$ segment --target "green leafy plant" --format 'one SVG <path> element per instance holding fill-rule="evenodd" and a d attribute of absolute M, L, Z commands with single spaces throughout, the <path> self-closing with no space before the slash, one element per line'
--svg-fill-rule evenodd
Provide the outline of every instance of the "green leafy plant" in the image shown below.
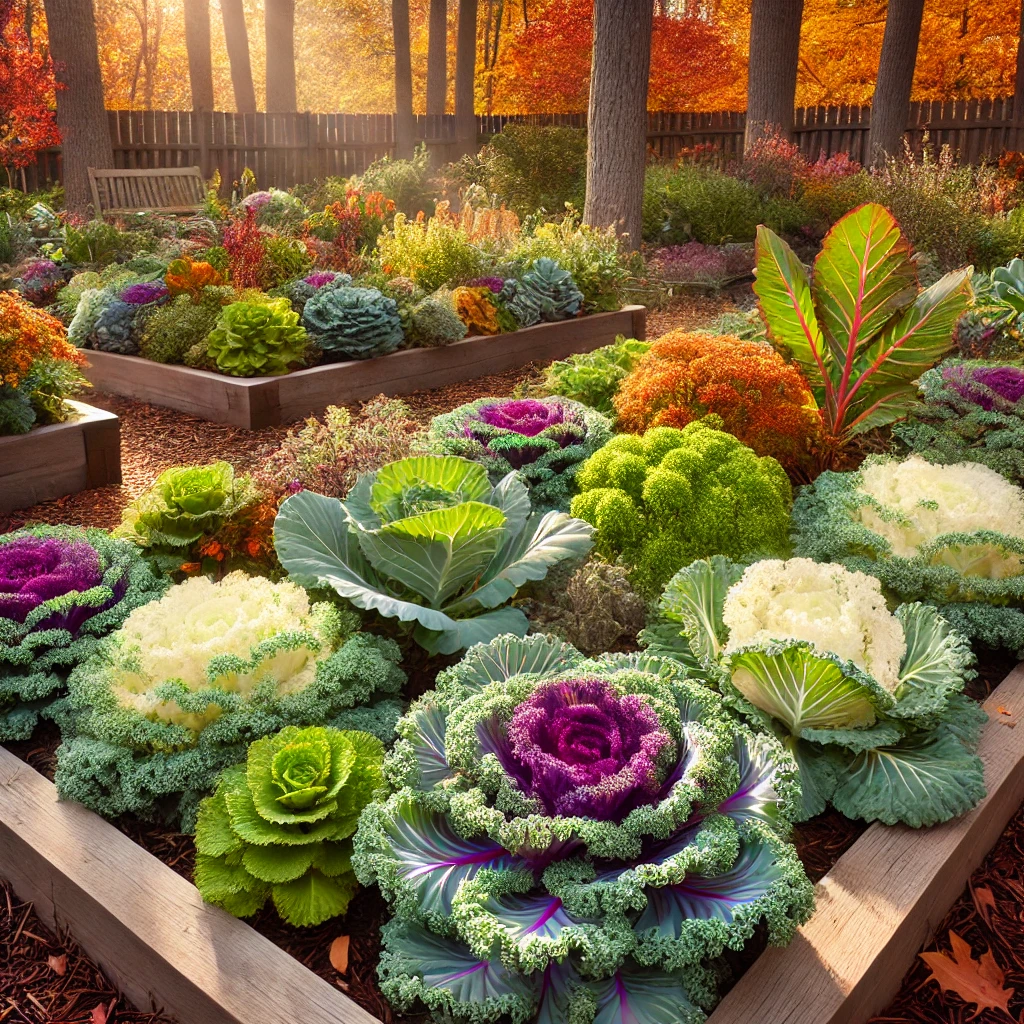
<path fill-rule="evenodd" d="M 206 340 L 206 356 L 220 372 L 235 376 L 282 375 L 303 362 L 308 346 L 306 331 L 286 298 L 266 298 L 259 301 L 237 301 L 224 307 L 215 326 Z"/>
<path fill-rule="evenodd" d="M 381 233 L 377 248 L 378 258 L 384 273 L 391 277 L 398 276 L 411 279 L 427 293 L 479 277 L 486 270 L 483 251 L 473 245 L 461 227 L 446 218 L 432 217 L 428 220 L 410 220 L 400 213 L 395 215 L 392 228 Z"/>
<path fill-rule="evenodd" d="M 332 283 L 319 289 L 305 304 L 302 318 L 305 325 L 315 338 L 326 357 L 336 359 L 360 359 L 389 354 L 400 346 L 404 337 L 396 302 L 375 288 L 336 286 Z"/>
<path fill-rule="evenodd" d="M 553 362 L 546 370 L 542 387 L 545 392 L 575 400 L 611 417 L 615 415 L 613 400 L 621 383 L 651 347 L 649 342 L 618 336 L 613 344 L 601 347 L 591 352 L 571 356 L 565 360 Z"/>
<path fill-rule="evenodd" d="M 579 313 L 583 297 L 572 278 L 571 274 L 552 259 L 541 257 L 518 279 L 514 294 L 507 306 L 520 326 L 527 327 L 542 322 L 556 321 L 572 318 Z"/>
<path fill-rule="evenodd" d="M 358 885 L 350 866 L 351 841 L 360 813 L 383 782 L 382 767 L 384 749 L 380 739 L 366 733 L 319 727 L 289 727 L 251 744 L 244 763 L 224 770 L 214 795 L 201 803 L 197 818 L 195 883 L 204 899 L 240 917 L 252 916 L 271 898 L 279 915 L 289 924 L 299 927 L 316 925 L 344 913 Z"/>
<path fill-rule="evenodd" d="M 985 795 L 982 763 L 975 752 L 986 712 L 961 693 L 974 661 L 968 643 L 930 607 L 908 603 L 890 614 L 877 580 L 839 565 L 800 559 L 760 561 L 744 570 L 721 557 L 695 562 L 671 579 L 659 606 L 660 621 L 642 637 L 651 653 L 677 656 L 721 691 L 727 703 L 758 727 L 780 737 L 800 765 L 803 819 L 822 812 L 828 802 L 848 817 L 923 827 L 963 814 Z"/>
<path fill-rule="evenodd" d="M 386 156 L 374 161 L 363 173 L 346 184 L 345 189 L 350 191 L 354 186 L 364 193 L 379 192 L 392 201 L 398 210 L 414 217 L 421 211 L 429 215 L 433 212 L 434 194 L 430 187 L 431 161 L 426 144 L 422 142 L 416 149 L 412 159 L 396 159 Z M 343 190 L 339 198 L 346 198 Z"/>
<path fill-rule="evenodd" d="M 264 281 L 268 289 L 305 274 L 312 268 L 313 262 L 302 242 L 295 238 L 276 236 L 266 239 L 265 248 Z"/>
<path fill-rule="evenodd" d="M 414 305 L 409 312 L 407 334 L 411 343 L 423 347 L 438 347 L 462 340 L 466 336 L 468 329 L 456 312 L 451 301 L 446 301 L 434 296 L 423 299 Z"/>
<path fill-rule="evenodd" d="M 226 301 L 230 301 L 231 289 L 224 287 L 209 286 L 202 288 L 197 302 L 188 294 L 176 295 L 170 302 L 154 311 L 144 324 L 139 342 L 139 354 L 145 358 L 162 363 L 181 363 L 189 349 L 203 342 L 216 325 Z"/>
<path fill-rule="evenodd" d="M 756 249 L 757 276 L 754 287 L 771 342 L 791 356 L 808 378 L 820 407 L 826 434 L 822 453 L 827 466 L 840 461 L 852 436 L 901 418 L 916 398 L 915 379 L 952 349 L 954 325 L 971 300 L 970 268 L 950 273 L 920 293 L 908 243 L 892 215 L 878 204 L 866 204 L 837 221 L 825 238 L 811 277 L 785 241 L 763 226 L 758 229 Z"/>
<path fill-rule="evenodd" d="M 513 472 L 492 487 L 484 466 L 461 458 L 424 456 L 404 459 L 362 476 L 343 501 L 303 491 L 284 501 L 274 526 L 275 545 L 282 564 L 293 578 L 308 586 L 329 587 L 358 607 L 414 625 L 413 639 L 431 653 L 450 653 L 505 633 L 526 634 L 526 615 L 506 604 L 525 582 L 542 579 L 553 565 L 566 559 L 581 558 L 591 549 L 591 527 L 559 511 L 531 517 L 528 490 Z"/>

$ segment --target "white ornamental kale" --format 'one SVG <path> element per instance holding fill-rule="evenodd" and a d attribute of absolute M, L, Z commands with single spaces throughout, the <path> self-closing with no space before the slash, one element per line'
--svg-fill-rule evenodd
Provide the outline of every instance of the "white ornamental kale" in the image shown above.
<path fill-rule="evenodd" d="M 398 1010 L 418 1001 L 459 1021 L 585 1022 L 699 1022 L 715 1000 L 713 959 L 727 949 L 740 950 L 762 923 L 771 942 L 784 945 L 813 909 L 813 890 L 788 839 L 791 814 L 800 801 L 796 765 L 774 738 L 756 735 L 728 713 L 720 697 L 670 658 L 608 654 L 592 661 L 551 636 L 505 637 L 472 648 L 399 722 L 395 747 L 385 760 L 386 792 L 364 810 L 354 842 L 353 868 L 362 884 L 378 883 L 395 916 L 383 930 L 382 991 Z"/>
<path fill-rule="evenodd" d="M 804 558 L 761 561 L 745 570 L 718 556 L 692 563 L 668 582 L 659 607 L 660 618 L 640 636 L 650 653 L 676 657 L 720 691 L 727 702 L 759 728 L 780 738 L 800 765 L 803 819 L 822 812 L 829 802 L 848 817 L 921 827 L 950 819 L 971 809 L 985 794 L 982 763 L 975 752 L 985 712 L 961 692 L 972 673 L 973 656 L 967 643 L 931 606 L 905 603 L 889 614 L 877 579 L 835 564 L 820 564 Z"/>

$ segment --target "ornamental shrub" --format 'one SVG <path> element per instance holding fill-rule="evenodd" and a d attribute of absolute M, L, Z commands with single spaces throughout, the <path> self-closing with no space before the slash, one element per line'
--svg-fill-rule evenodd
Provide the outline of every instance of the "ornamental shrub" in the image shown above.
<path fill-rule="evenodd" d="M 385 296 L 376 288 L 338 286 L 333 283 L 319 289 L 306 303 L 303 312 L 303 322 L 314 337 L 328 360 L 362 359 L 389 354 L 400 346 L 404 337 L 395 300 Z"/>
<path fill-rule="evenodd" d="M 457 314 L 467 329 L 471 336 L 486 336 L 500 334 L 501 328 L 496 298 L 489 287 L 473 287 L 464 286 L 454 289 L 450 296 Z"/>
<path fill-rule="evenodd" d="M 215 326 L 206 339 L 206 357 L 220 372 L 240 377 L 281 375 L 303 363 L 308 347 L 306 331 L 287 299 L 266 297 L 258 300 L 233 302 L 223 308 Z"/>
<path fill-rule="evenodd" d="M 231 301 L 232 289 L 222 286 L 208 286 L 201 289 L 197 298 L 181 292 L 150 315 L 143 326 L 139 342 L 139 353 L 142 357 L 161 363 L 182 363 L 189 350 L 203 342 L 216 325 L 226 302 Z"/>
<path fill-rule="evenodd" d="M 529 327 L 541 322 L 553 322 L 572 318 L 580 312 L 583 298 L 570 273 L 553 260 L 541 256 L 518 280 L 514 294 L 507 306 L 520 327 Z"/>
<path fill-rule="evenodd" d="M 761 926 L 774 944 L 786 944 L 813 909 L 813 889 L 788 838 L 792 802 L 799 800 L 793 761 L 774 738 L 755 735 L 729 715 L 721 699 L 670 659 L 613 654 L 588 662 L 574 648 L 547 637 L 501 638 L 474 648 L 410 709 L 398 725 L 399 740 L 384 762 L 388 787 L 364 812 L 354 842 L 353 865 L 360 882 L 378 884 L 395 917 L 384 928 L 379 974 L 383 995 L 401 1012 L 418 1002 L 454 1021 L 612 1021 L 628 1014 L 631 1020 L 700 1023 L 716 999 L 714 975 L 705 965 L 728 949 L 740 950 Z"/>
<path fill-rule="evenodd" d="M 272 288 L 296 277 L 300 277 L 312 270 L 313 262 L 302 242 L 297 239 L 276 236 L 266 239 L 263 287 Z"/>
<path fill-rule="evenodd" d="M 601 347 L 591 352 L 574 355 L 565 360 L 553 362 L 545 371 L 543 389 L 552 394 L 575 400 L 611 417 L 615 415 L 613 400 L 623 380 L 649 350 L 649 342 L 618 336 L 613 344 Z"/>
<path fill-rule="evenodd" d="M 425 220 L 421 217 L 410 221 L 403 213 L 397 213 L 391 229 L 382 232 L 377 244 L 378 258 L 382 269 L 389 277 L 400 276 L 409 278 L 429 293 L 442 287 L 455 285 L 480 276 L 485 269 L 483 252 L 472 244 L 461 229 L 444 219 L 435 217 Z"/>
<path fill-rule="evenodd" d="M 102 530 L 37 525 L 0 536 L 0 740 L 28 739 L 39 718 L 62 687 L 67 672 L 94 652 L 100 638 L 121 625 L 127 615 L 135 608 L 161 595 L 166 586 L 141 558 L 135 546 L 112 539 Z"/>
<path fill-rule="evenodd" d="M 399 651 L 394 642 L 353 631 L 359 620 L 326 602 L 311 604 L 305 592 L 293 584 L 234 572 L 215 583 L 201 576 L 173 586 L 162 599 L 136 609 L 70 676 L 67 699 L 53 710 L 66 740 L 59 749 L 56 782 L 61 798 L 78 800 L 108 818 L 130 812 L 146 818 L 180 822 L 187 829 L 193 825 L 199 799 L 213 791 L 220 771 L 245 759 L 247 745 L 288 725 L 321 725 L 368 730 L 382 740 L 389 737 L 400 709 L 396 698 L 406 677 L 398 667 Z"/>
<path fill-rule="evenodd" d="M 358 886 L 350 864 L 353 835 L 361 812 L 383 780 L 381 768 L 384 750 L 381 740 L 367 733 L 329 728 L 289 726 L 272 736 L 255 741 L 248 749 L 245 763 L 224 770 L 214 795 L 201 803 L 197 817 L 195 882 L 203 898 L 239 917 L 252 916 L 271 898 L 280 917 L 295 927 L 313 926 L 344 913 Z"/>
<path fill-rule="evenodd" d="M 580 466 L 611 438 L 611 427 L 606 417 L 571 400 L 557 398 L 539 399 L 515 399 L 481 398 L 431 420 L 430 434 L 433 450 L 440 454 L 461 456 L 481 463 L 486 467 L 493 483 L 515 470 L 529 489 L 531 504 L 537 511 L 568 510 Z"/>
<path fill-rule="evenodd" d="M 168 265 L 165 275 L 165 283 L 171 296 L 187 294 L 197 303 L 201 300 L 206 288 L 224 284 L 224 280 L 220 272 L 212 264 L 201 261 L 193 261 L 187 255 L 173 261 Z"/>
<path fill-rule="evenodd" d="M 15 283 L 15 288 L 31 305 L 46 306 L 53 301 L 57 292 L 65 283 L 64 271 L 54 261 L 43 258 L 34 258 L 29 260 L 20 268 Z"/>
<path fill-rule="evenodd" d="M 422 347 L 440 347 L 463 339 L 468 332 L 468 328 L 456 311 L 452 302 L 435 296 L 429 296 L 418 302 L 410 311 L 408 328 L 406 334 L 411 344 Z"/>
<path fill-rule="evenodd" d="M 759 454 L 774 457 L 790 472 L 811 472 L 815 446 L 821 436 L 821 422 L 811 391 L 799 371 L 768 346 L 731 337 L 676 330 L 661 337 L 622 382 L 614 399 L 619 430 L 640 433 L 653 426 L 683 427 L 711 412 L 721 417 L 725 429 Z"/>
<path fill-rule="evenodd" d="M 252 192 L 241 200 L 240 206 L 245 210 L 252 209 L 255 213 L 257 222 L 260 226 L 282 231 L 296 230 L 302 223 L 308 212 L 300 199 L 289 192 L 275 188 L 269 190 Z"/>
<path fill-rule="evenodd" d="M 797 553 L 822 561 L 832 561 L 879 578 L 887 592 L 899 600 L 931 603 L 960 633 L 993 647 L 1006 646 L 1024 658 L 1024 492 L 987 466 L 973 462 L 937 466 L 915 454 L 904 460 L 871 455 L 857 472 L 843 473 L 825 472 L 801 492 L 794 508 L 794 537 Z"/>
<path fill-rule="evenodd" d="M 721 553 L 737 559 L 785 553 L 788 548 L 789 513 L 792 501 L 791 484 L 779 463 L 769 456 L 760 457 L 734 437 L 707 422 L 694 422 L 681 429 L 656 426 L 642 435 L 617 435 L 585 463 L 577 475 L 578 494 L 571 503 L 571 513 L 596 527 L 595 552 L 611 562 L 621 559 L 630 569 L 633 585 L 645 596 L 654 597 L 677 570 L 695 559 Z"/>

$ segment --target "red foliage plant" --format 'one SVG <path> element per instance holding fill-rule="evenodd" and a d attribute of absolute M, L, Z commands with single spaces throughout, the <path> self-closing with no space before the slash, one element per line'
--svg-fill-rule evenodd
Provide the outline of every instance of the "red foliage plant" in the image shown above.
<path fill-rule="evenodd" d="M 809 469 L 821 431 L 821 420 L 808 384 L 797 368 L 786 363 L 778 353 L 762 343 L 743 341 L 735 337 L 673 331 L 656 341 L 623 382 L 614 400 L 620 429 L 639 434 L 654 426 L 682 427 L 711 413 L 720 416 L 726 429 L 759 454 L 775 457 L 789 471 L 801 478 Z"/>
<path fill-rule="evenodd" d="M 244 216 L 233 219 L 224 229 L 223 245 L 229 256 L 228 272 L 231 283 L 238 289 L 263 287 L 266 259 L 266 248 L 263 234 L 256 221 L 256 210 L 250 207 L 245 210 Z"/>

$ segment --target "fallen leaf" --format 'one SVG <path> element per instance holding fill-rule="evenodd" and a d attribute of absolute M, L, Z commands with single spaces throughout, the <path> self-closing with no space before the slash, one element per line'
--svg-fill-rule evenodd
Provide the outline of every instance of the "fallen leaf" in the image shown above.
<path fill-rule="evenodd" d="M 344 974 L 348 971 L 350 938 L 347 934 L 334 939 L 330 947 L 329 958 L 332 965 L 340 974 Z"/>
<path fill-rule="evenodd" d="M 1014 995 L 1014 989 L 1004 987 L 1005 975 L 996 963 L 990 949 L 977 960 L 973 958 L 970 945 L 953 931 L 949 931 L 952 957 L 940 952 L 929 952 L 918 954 L 932 971 L 931 980 L 935 980 L 944 991 L 953 993 L 966 1003 L 977 1005 L 977 1011 L 970 1019 L 979 1016 L 983 1009 L 1002 1010 L 1012 1019 L 1007 1003 Z"/>
<path fill-rule="evenodd" d="M 972 895 L 974 904 L 977 911 L 987 926 L 991 927 L 991 916 L 996 908 L 996 904 L 994 895 L 990 889 L 986 887 L 978 887 L 972 889 Z"/>
<path fill-rule="evenodd" d="M 50 955 L 47 962 L 49 966 L 57 975 L 62 977 L 66 974 L 67 966 L 67 959 L 66 955 L 62 954 L 59 956 Z"/>
<path fill-rule="evenodd" d="M 105 1004 L 102 1003 L 93 1008 L 91 1015 L 91 1019 L 90 1024 L 107 1024 L 107 1020 L 108 1016 Z"/>
<path fill-rule="evenodd" d="M 1013 714 L 1003 706 L 999 705 L 996 709 L 998 713 L 1002 715 L 1010 716 Z"/>

